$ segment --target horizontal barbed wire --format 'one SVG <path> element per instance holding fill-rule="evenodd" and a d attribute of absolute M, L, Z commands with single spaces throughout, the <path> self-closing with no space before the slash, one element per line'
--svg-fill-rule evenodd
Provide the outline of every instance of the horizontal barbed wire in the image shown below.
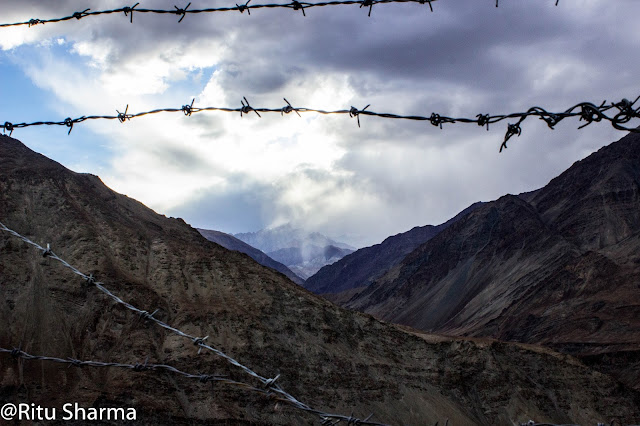
<path fill-rule="evenodd" d="M 263 377 L 220 350 L 205 343 L 209 336 L 201 337 L 191 335 L 171 326 L 153 316 L 158 310 L 151 313 L 140 309 L 122 300 L 104 287 L 104 283 L 97 281 L 92 274 L 87 275 L 58 256 L 52 251 L 49 243 L 45 248 L 6 226 L 0 221 L 0 231 L 4 231 L 41 251 L 42 256 L 58 261 L 66 268 L 83 278 L 88 285 L 92 285 L 117 303 L 132 311 L 145 320 L 152 321 L 161 327 L 189 340 L 198 348 L 198 354 L 204 349 L 208 350 L 221 357 L 231 364 L 239 368 L 247 374 L 261 382 L 267 395 L 272 394 L 277 395 L 277 399 L 299 409 L 320 417 L 323 425 L 332 425 L 344 421 L 351 425 L 387 426 L 384 424 L 370 421 L 373 414 L 362 420 L 354 417 L 337 414 L 327 413 L 314 409 L 303 403 L 282 389 L 276 382 L 280 375 L 273 378 Z"/>
<path fill-rule="evenodd" d="M 148 363 L 148 362 L 132 364 L 86 360 L 81 360 L 73 358 L 68 358 L 64 359 L 56 357 L 36 355 L 30 354 L 18 348 L 10 349 L 0 347 L 0 353 L 7 353 L 14 357 L 29 360 L 34 360 L 49 361 L 57 363 L 69 364 L 69 366 L 74 366 L 81 367 L 85 366 L 96 367 L 111 367 L 129 369 L 139 372 L 146 371 L 166 371 L 189 378 L 198 380 L 203 383 L 212 382 L 216 382 L 238 387 L 267 395 L 268 394 L 265 390 L 256 388 L 245 383 L 228 379 L 222 376 L 203 374 L 194 374 L 183 371 L 169 365 Z"/>
<path fill-rule="evenodd" d="M 0 126 L 3 130 L 11 135 L 14 129 L 45 125 L 67 126 L 69 135 L 75 124 L 90 120 L 117 120 L 122 123 L 133 118 L 160 113 L 168 113 L 183 112 L 185 116 L 204 111 L 239 112 L 241 116 L 254 112 L 260 117 L 260 113 L 278 113 L 282 115 L 294 112 L 298 115 L 310 112 L 326 115 L 335 114 L 347 114 L 351 117 L 356 119 L 359 128 L 361 115 L 374 116 L 383 118 L 419 121 L 427 121 L 441 129 L 443 124 L 452 124 L 459 123 L 476 124 L 489 130 L 489 125 L 508 119 L 519 119 L 514 123 L 508 123 L 506 133 L 500 148 L 500 152 L 507 147 L 507 142 L 511 137 L 521 135 L 522 130 L 520 125 L 526 118 L 532 116 L 544 121 L 552 129 L 565 118 L 576 117 L 585 122 L 580 129 L 594 122 L 609 121 L 614 128 L 621 131 L 640 132 L 637 127 L 628 127 L 622 126 L 635 118 L 640 118 L 640 107 L 634 107 L 640 98 L 640 95 L 632 102 L 625 98 L 618 102 L 609 104 L 604 100 L 599 106 L 590 102 L 581 102 L 561 112 L 550 112 L 541 107 L 535 106 L 524 112 L 494 115 L 486 114 L 477 114 L 476 118 L 452 117 L 445 116 L 434 112 L 430 116 L 410 115 L 401 115 L 390 113 L 380 113 L 367 110 L 370 104 L 359 110 L 352 106 L 348 109 L 329 111 L 303 107 L 293 107 L 285 97 L 286 106 L 279 108 L 256 108 L 251 106 L 245 96 L 241 101 L 241 107 L 234 108 L 226 107 L 194 107 L 195 98 L 190 105 L 184 105 L 179 108 L 164 108 L 132 114 L 128 113 L 128 104 L 123 112 L 116 110 L 117 115 L 84 116 L 77 118 L 68 117 L 62 121 L 42 121 L 27 123 L 16 123 L 6 122 Z M 616 114 L 606 115 L 609 110 L 613 110 Z"/>
<path fill-rule="evenodd" d="M 178 22 L 182 22 L 186 15 L 208 13 L 236 11 L 242 13 L 246 10 L 249 16 L 252 9 L 265 9 L 286 8 L 296 11 L 300 10 L 305 17 L 305 10 L 316 7 L 357 5 L 361 8 L 368 8 L 368 16 L 371 15 L 372 7 L 377 4 L 398 3 L 409 3 L 428 4 L 430 11 L 434 11 L 432 3 L 439 0 L 338 0 L 313 3 L 295 0 L 290 3 L 248 4 L 252 1 L 248 0 L 243 4 L 227 7 L 196 9 L 189 9 L 191 1 L 183 8 L 176 6 L 172 9 L 156 9 L 136 8 L 140 3 L 115 9 L 92 11 L 88 8 L 63 17 L 47 19 L 38 19 L 34 18 L 27 21 L 0 24 L 0 28 L 5 27 L 27 26 L 31 27 L 39 24 L 56 23 L 96 16 L 123 13 L 133 24 L 133 13 L 165 14 L 176 15 L 180 17 Z M 499 7 L 499 0 L 496 0 L 495 6 Z M 559 0 L 555 0 L 555 5 L 558 6 Z"/>

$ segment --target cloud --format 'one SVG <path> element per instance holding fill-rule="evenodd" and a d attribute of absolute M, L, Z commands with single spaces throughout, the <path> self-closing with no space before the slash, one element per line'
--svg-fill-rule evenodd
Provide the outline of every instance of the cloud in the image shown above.
<path fill-rule="evenodd" d="M 195 98 L 195 106 L 239 107 L 244 96 L 255 106 L 282 108 L 285 96 L 294 106 L 331 110 L 368 107 L 371 111 L 430 116 L 432 112 L 457 117 L 525 111 L 534 105 L 560 111 L 580 101 L 616 101 L 639 94 L 635 71 L 640 61 L 633 53 L 640 37 L 635 21 L 640 5 L 632 0 L 620 0 L 612 4 L 591 0 L 577 7 L 569 2 L 502 2 L 498 9 L 489 1 L 434 2 L 434 14 L 423 4 L 375 5 L 370 18 L 357 6 L 311 8 L 305 17 L 288 10 L 255 10 L 251 15 L 235 13 L 189 15 L 179 24 L 175 15 L 135 14 L 133 26 L 122 14 L 4 31 L 0 46 L 37 86 L 51 94 L 50 104 L 64 117 L 74 114 L 111 114 L 128 104 L 131 112 L 185 105 Z M 544 123 L 531 117 L 522 124 L 523 135 L 510 141 L 507 152 L 497 153 L 508 121 L 491 125 L 489 133 L 475 124 L 445 124 L 442 130 L 428 123 L 360 116 L 360 129 L 353 117 L 314 115 L 247 114 L 204 111 L 187 118 L 181 112 L 137 118 L 128 122 L 89 122 L 82 124 L 100 140 L 108 140 L 109 167 L 101 172 L 106 183 L 162 211 L 181 216 L 195 225 L 231 232 L 249 231 L 288 221 L 333 235 L 361 233 L 369 244 L 417 225 L 443 222 L 473 202 L 538 188 L 578 159 L 623 135 L 604 124 L 594 124 L 578 132 L 579 121 L 568 119 L 551 132 Z M 5 21 L 50 17 L 75 11 L 75 1 L 46 3 L 31 0 L 10 3 L 2 13 Z M 92 9 L 122 7 L 119 1 L 92 2 Z M 73 130 L 68 144 L 86 147 Z M 174 2 L 158 1 L 152 7 L 173 9 Z"/>

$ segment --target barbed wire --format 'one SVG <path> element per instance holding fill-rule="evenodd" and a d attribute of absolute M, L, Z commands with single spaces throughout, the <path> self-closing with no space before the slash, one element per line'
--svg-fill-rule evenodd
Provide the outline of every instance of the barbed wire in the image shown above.
<path fill-rule="evenodd" d="M 49 361 L 57 363 L 69 364 L 69 366 L 84 367 L 82 366 L 99 367 L 111 367 L 129 369 L 137 372 L 148 371 L 167 371 L 173 373 L 192 379 L 196 379 L 203 383 L 211 382 L 215 382 L 243 388 L 249 390 L 267 395 L 266 391 L 241 382 L 234 381 L 223 376 L 204 374 L 194 374 L 183 371 L 169 365 L 148 363 L 148 359 L 141 363 L 132 364 L 86 360 L 82 360 L 71 358 L 62 359 L 57 357 L 36 355 L 30 354 L 18 348 L 10 349 L 0 347 L 0 353 L 7 353 L 14 357 L 29 360 L 34 360 Z"/>
<path fill-rule="evenodd" d="M 445 116 L 434 112 L 430 116 L 410 115 L 402 115 L 390 113 L 380 113 L 367 110 L 370 104 L 361 109 L 352 106 L 348 109 L 330 111 L 312 108 L 300 107 L 293 107 L 285 97 L 286 106 L 278 108 L 256 108 L 251 106 L 245 96 L 241 101 L 241 107 L 234 108 L 226 107 L 194 107 L 195 98 L 189 105 L 184 105 L 179 108 L 164 108 L 132 114 L 128 113 L 129 105 L 127 105 L 123 113 L 116 109 L 117 115 L 102 115 L 82 116 L 78 118 L 69 117 L 61 121 L 42 121 L 27 123 L 16 123 L 6 122 L 0 125 L 4 132 L 12 135 L 13 130 L 33 126 L 48 125 L 67 126 L 69 135 L 75 124 L 90 120 L 118 120 L 121 124 L 134 118 L 153 114 L 182 112 L 186 116 L 190 116 L 195 113 L 207 111 L 232 112 L 239 112 L 241 116 L 254 112 L 260 117 L 260 113 L 278 113 L 282 115 L 294 112 L 299 116 L 303 113 L 316 113 L 325 115 L 346 114 L 356 119 L 360 128 L 360 116 L 364 115 L 392 119 L 419 121 L 427 121 L 441 129 L 444 124 L 452 124 L 459 123 L 476 124 L 489 130 L 489 125 L 509 119 L 519 119 L 514 123 L 508 123 L 504 139 L 500 147 L 500 152 L 507 147 L 507 142 L 514 136 L 520 136 L 522 132 L 521 124 L 528 117 L 532 116 L 544 121 L 550 129 L 554 129 L 556 125 L 566 118 L 577 117 L 586 123 L 577 128 L 583 128 L 594 122 L 609 121 L 614 128 L 621 131 L 640 132 L 637 127 L 628 127 L 622 126 L 635 118 L 640 118 L 640 107 L 634 107 L 640 99 L 639 95 L 633 102 L 625 98 L 618 102 L 609 104 L 604 100 L 599 106 L 590 102 L 581 102 L 561 112 L 550 112 L 541 107 L 535 106 L 524 112 L 494 115 L 486 114 L 476 114 L 476 118 L 454 117 Z M 615 114 L 607 115 L 609 110 L 614 110 Z"/>
<path fill-rule="evenodd" d="M 39 19 L 34 18 L 27 21 L 0 24 L 0 28 L 5 27 L 27 26 L 31 27 L 42 24 L 62 22 L 97 16 L 123 13 L 133 25 L 133 12 L 152 14 L 166 14 L 180 16 L 178 22 L 182 22 L 186 15 L 209 13 L 238 11 L 250 15 L 251 10 L 285 8 L 300 11 L 306 17 L 305 9 L 310 9 L 316 7 L 357 5 L 361 8 L 368 8 L 368 16 L 371 16 L 372 7 L 377 4 L 400 3 L 417 3 L 422 5 L 427 4 L 431 12 L 434 11 L 432 3 L 439 0 L 337 0 L 312 3 L 294 0 L 290 3 L 248 4 L 252 1 L 248 0 L 244 3 L 228 7 L 196 9 L 189 9 L 191 1 L 183 8 L 174 5 L 174 9 L 158 9 L 136 8 L 140 3 L 113 9 L 94 11 L 88 8 L 81 11 L 77 11 L 70 15 L 57 18 Z M 496 7 L 499 7 L 499 0 L 496 0 Z M 558 6 L 559 0 L 555 0 L 555 5 Z"/>
<path fill-rule="evenodd" d="M 188 334 L 154 317 L 158 310 L 151 313 L 127 303 L 104 287 L 104 283 L 97 281 L 91 273 L 87 275 L 58 256 L 51 249 L 50 244 L 45 248 L 36 243 L 0 222 L 0 231 L 6 232 L 39 250 L 43 256 L 57 261 L 83 279 L 87 285 L 92 285 L 117 303 L 134 312 L 142 319 L 150 321 L 171 332 L 189 340 L 198 348 L 198 354 L 204 349 L 208 350 L 221 357 L 231 364 L 239 368 L 245 373 L 261 382 L 267 395 L 274 394 L 278 400 L 286 403 L 298 409 L 320 417 L 323 425 L 333 425 L 344 421 L 351 425 L 362 425 L 385 426 L 387 425 L 371 421 L 372 414 L 362 420 L 356 417 L 324 412 L 310 407 L 283 390 L 276 382 L 280 376 L 279 374 L 273 378 L 267 378 L 260 375 L 220 350 L 205 343 L 209 336 L 201 337 Z"/>

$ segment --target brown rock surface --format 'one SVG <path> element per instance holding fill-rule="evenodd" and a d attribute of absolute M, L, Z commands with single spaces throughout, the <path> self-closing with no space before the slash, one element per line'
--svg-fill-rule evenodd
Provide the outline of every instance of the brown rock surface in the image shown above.
<path fill-rule="evenodd" d="M 426 331 L 467 336 L 486 336 L 504 340 L 540 344 L 587 358 L 591 366 L 605 359 L 602 370 L 612 374 L 629 385 L 640 389 L 638 353 L 640 349 L 640 135 L 632 134 L 580 161 L 540 190 L 519 196 L 508 195 L 479 208 L 415 250 L 371 286 L 360 292 L 343 305 L 373 314 L 382 319 L 412 326 Z M 630 363 L 607 363 L 607 359 L 631 359 Z"/>
<path fill-rule="evenodd" d="M 159 309 L 156 317 L 197 336 L 210 335 L 208 342 L 265 376 L 280 374 L 279 386 L 315 408 L 363 417 L 373 412 L 377 421 L 395 424 L 431 424 L 449 417 L 451 425 L 504 424 L 527 420 L 588 423 L 617 419 L 627 422 L 640 422 L 639 395 L 569 356 L 539 348 L 520 345 L 429 336 L 378 321 L 371 316 L 341 309 L 240 253 L 229 251 L 207 240 L 181 220 L 160 216 L 136 201 L 107 189 L 96 176 L 74 173 L 8 137 L 0 135 L 0 222 L 41 244 L 50 243 L 54 252 L 85 272 L 91 272 L 115 294 L 145 310 Z M 193 373 L 221 374 L 256 385 L 240 371 L 207 351 L 198 355 L 194 344 L 142 320 L 112 301 L 53 260 L 5 232 L 0 233 L 0 348 L 20 347 L 28 353 L 104 361 L 165 363 Z M 73 368 L 40 361 L 21 361 L 0 353 L 0 404 L 24 402 L 59 408 L 64 402 L 77 402 L 86 407 L 136 407 L 140 424 L 318 424 L 317 418 L 254 394 L 221 385 L 213 387 L 166 373 L 109 369 Z"/>

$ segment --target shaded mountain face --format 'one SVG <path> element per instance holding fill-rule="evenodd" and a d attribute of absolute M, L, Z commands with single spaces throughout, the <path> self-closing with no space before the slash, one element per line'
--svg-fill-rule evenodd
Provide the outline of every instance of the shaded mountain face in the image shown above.
<path fill-rule="evenodd" d="M 234 236 L 250 245 L 259 249 L 275 260 L 284 264 L 300 277 L 306 279 L 314 274 L 322 267 L 335 262 L 353 251 L 353 247 L 343 243 L 337 242 L 319 233 L 308 233 L 300 229 L 294 228 L 290 224 L 268 229 L 252 233 L 241 233 Z"/>
<path fill-rule="evenodd" d="M 633 357 L 636 367 L 640 362 L 636 352 L 640 347 L 640 135 L 630 135 L 580 161 L 540 190 L 520 196 L 506 196 L 480 207 L 416 249 L 373 284 L 350 299 L 346 306 L 376 315 L 380 318 L 426 330 L 456 335 L 489 336 L 500 339 L 540 344 L 592 359 L 605 353 L 618 358 L 623 350 Z M 618 368 L 619 377 L 636 386 L 629 378 L 638 376 Z"/>
<path fill-rule="evenodd" d="M 181 220 L 160 216 L 136 201 L 107 189 L 96 176 L 73 173 L 8 137 L 0 135 L 0 222 L 42 244 L 50 243 L 54 252 L 84 272 L 93 273 L 111 292 L 134 305 L 154 313 L 157 318 L 196 336 L 209 336 L 207 342 L 265 376 L 278 378 L 279 386 L 317 409 L 364 417 L 373 412 L 376 421 L 394 424 L 433 424 L 447 418 L 455 425 L 506 424 L 533 419 L 558 423 L 587 423 L 614 418 L 629 424 L 640 420 L 639 395 L 569 357 L 542 348 L 480 340 L 454 339 L 426 335 L 381 322 L 368 315 L 344 310 L 309 292 L 247 256 L 208 241 Z M 21 349 L 34 354 L 113 362 L 167 364 L 195 374 L 215 374 L 261 387 L 242 371 L 207 350 L 200 354 L 194 344 L 130 313 L 49 258 L 4 231 L 0 234 L 0 347 Z M 224 384 L 210 385 L 155 371 L 75 368 L 39 361 L 22 361 L 0 353 L 0 403 L 31 403 L 58 408 L 71 400 L 84 407 L 136 407 L 139 424 L 310 424 L 319 420 L 272 399 Z"/>
<path fill-rule="evenodd" d="M 294 273 L 282 263 L 275 260 L 263 252 L 249 245 L 229 234 L 220 231 L 201 229 L 197 230 L 208 240 L 218 244 L 225 248 L 247 254 L 257 262 L 263 265 L 282 273 L 298 285 L 302 285 L 305 281 Z"/>
<path fill-rule="evenodd" d="M 307 280 L 303 286 L 313 292 L 320 294 L 335 294 L 361 287 L 365 287 L 369 285 L 398 263 L 407 255 L 419 246 L 432 238 L 452 224 L 472 211 L 483 203 L 475 203 L 445 223 L 437 226 L 428 225 L 414 228 L 409 231 L 389 237 L 379 244 L 373 246 L 360 249 L 346 256 L 331 265 L 325 266 Z"/>

